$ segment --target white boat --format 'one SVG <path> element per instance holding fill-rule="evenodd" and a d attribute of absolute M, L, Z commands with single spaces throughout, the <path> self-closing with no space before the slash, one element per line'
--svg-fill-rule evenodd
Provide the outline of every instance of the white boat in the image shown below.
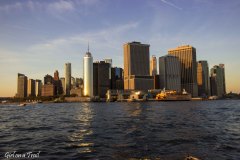
<path fill-rule="evenodd" d="M 24 103 L 22 103 L 17 106 L 26 106 L 28 104 Z"/>

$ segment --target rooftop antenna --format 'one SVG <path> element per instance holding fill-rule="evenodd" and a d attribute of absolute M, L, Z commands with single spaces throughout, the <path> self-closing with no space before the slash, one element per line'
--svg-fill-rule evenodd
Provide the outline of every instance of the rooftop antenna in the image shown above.
<path fill-rule="evenodd" d="M 88 53 L 89 51 L 89 41 L 88 43 Z"/>

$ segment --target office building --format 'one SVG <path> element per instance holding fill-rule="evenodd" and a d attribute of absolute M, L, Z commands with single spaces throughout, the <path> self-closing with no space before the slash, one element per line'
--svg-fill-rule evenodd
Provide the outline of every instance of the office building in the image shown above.
<path fill-rule="evenodd" d="M 31 79 L 29 79 L 28 82 L 28 96 L 32 97 L 35 96 L 35 80 Z"/>
<path fill-rule="evenodd" d="M 44 84 L 53 84 L 54 79 L 53 78 L 52 76 L 47 74 L 44 78 Z"/>
<path fill-rule="evenodd" d="M 61 78 L 60 79 L 60 85 L 62 89 L 62 94 L 66 95 L 65 94 L 65 78 L 63 77 Z"/>
<path fill-rule="evenodd" d="M 93 95 L 101 98 L 105 98 L 106 96 L 107 90 L 110 89 L 109 72 L 109 68 L 110 64 L 109 63 L 105 63 L 105 61 L 101 61 L 99 62 L 94 62 L 93 65 Z"/>
<path fill-rule="evenodd" d="M 124 89 L 140 90 L 144 90 L 153 89 L 154 83 L 153 77 L 149 76 L 149 69 L 150 71 L 149 62 L 150 62 L 149 57 L 149 49 L 150 45 L 146 44 L 142 44 L 139 42 L 130 42 L 132 43 L 127 43 L 123 45 L 124 53 Z"/>
<path fill-rule="evenodd" d="M 219 64 L 221 65 L 215 65 L 211 70 L 211 75 L 210 79 L 211 87 L 211 95 L 214 96 L 222 97 L 225 93 L 226 95 L 226 91 L 225 76 L 225 69 L 224 64 Z"/>
<path fill-rule="evenodd" d="M 193 47 L 189 45 L 184 45 L 186 46 L 181 46 L 174 49 L 170 49 L 168 52 L 168 54 L 174 56 L 178 58 L 180 62 L 181 74 L 181 89 L 185 89 L 187 92 L 192 94 L 192 97 L 197 97 L 198 95 L 197 76 L 197 70 L 196 53 L 196 49 Z"/>
<path fill-rule="evenodd" d="M 54 96 L 55 94 L 55 86 L 52 84 L 46 84 L 42 85 L 42 95 L 43 97 Z"/>
<path fill-rule="evenodd" d="M 41 80 L 35 80 L 35 95 L 37 96 L 41 96 L 42 82 Z"/>
<path fill-rule="evenodd" d="M 115 68 L 111 68 L 111 89 L 116 89 L 120 90 L 124 89 L 123 86 L 123 70 L 122 68 L 114 67 Z"/>
<path fill-rule="evenodd" d="M 55 90 L 54 88 L 54 93 L 57 95 L 61 95 L 63 93 L 63 89 L 60 78 L 59 77 L 59 73 L 57 69 L 54 73 L 53 83 L 54 85 Z"/>
<path fill-rule="evenodd" d="M 70 95 L 71 85 L 71 63 L 65 63 L 65 95 L 69 96 Z"/>
<path fill-rule="evenodd" d="M 198 61 L 197 64 L 197 75 L 198 91 L 198 96 L 203 97 L 210 96 L 210 90 L 209 73 L 209 69 L 207 61 Z"/>
<path fill-rule="evenodd" d="M 21 98 L 27 97 L 27 90 L 28 84 L 28 80 L 27 76 L 23 75 L 25 74 L 18 73 L 17 82 L 17 92 L 16 97 Z"/>
<path fill-rule="evenodd" d="M 174 90 L 179 92 L 180 90 L 181 92 L 181 73 L 180 62 L 178 58 L 174 56 L 170 55 L 166 55 L 166 56 L 159 57 L 159 75 L 160 85 L 160 89 Z"/>
<path fill-rule="evenodd" d="M 105 63 L 109 63 L 110 64 L 109 67 L 109 81 L 111 78 L 111 73 L 112 63 L 112 59 L 104 59 Z"/>
<path fill-rule="evenodd" d="M 160 89 L 160 79 L 159 74 L 158 76 L 157 74 L 153 76 L 154 81 L 154 85 L 153 89 Z"/>
<path fill-rule="evenodd" d="M 154 54 L 151 58 L 150 63 L 150 76 L 155 76 L 157 73 L 157 59 L 155 55 Z"/>
<path fill-rule="evenodd" d="M 84 88 L 83 92 L 84 96 L 92 97 L 93 95 L 93 58 L 88 48 L 88 52 L 85 54 L 84 59 L 83 66 L 84 64 L 83 69 L 83 74 L 84 84 Z"/>

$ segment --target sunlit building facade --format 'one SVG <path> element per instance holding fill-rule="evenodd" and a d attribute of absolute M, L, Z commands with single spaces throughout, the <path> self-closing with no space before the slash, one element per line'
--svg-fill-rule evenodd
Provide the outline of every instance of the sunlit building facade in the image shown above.
<path fill-rule="evenodd" d="M 90 52 L 89 51 L 85 54 L 84 58 L 83 67 L 83 72 L 84 84 L 84 88 L 83 92 L 84 96 L 92 97 L 93 95 L 93 58 Z"/>
<path fill-rule="evenodd" d="M 27 76 L 23 75 L 25 74 L 18 73 L 17 82 L 17 92 L 16 97 L 21 98 L 27 97 L 28 80 Z"/>
<path fill-rule="evenodd" d="M 159 57 L 159 73 L 160 85 L 160 89 L 164 89 L 170 90 L 181 91 L 181 73 L 180 62 L 178 58 L 174 56 L 170 55 L 166 55 L 166 56 Z"/>
<path fill-rule="evenodd" d="M 181 46 L 174 49 L 170 49 L 168 52 L 168 54 L 174 56 L 178 58 L 180 62 L 181 76 L 181 89 L 185 89 L 188 93 L 191 93 L 193 97 L 197 97 L 198 95 L 197 76 L 197 68 L 196 53 L 196 49 L 193 47 L 189 45 L 184 45 L 186 46 Z"/>
<path fill-rule="evenodd" d="M 150 45 L 146 44 L 142 44 L 139 42 L 130 42 L 123 45 L 124 53 L 124 89 L 140 90 L 144 90 L 153 89 L 154 85 L 154 81 L 152 76 L 149 76 L 149 69 L 150 71 L 149 62 L 150 62 L 149 57 L 149 49 Z"/>
<path fill-rule="evenodd" d="M 70 95 L 71 85 L 71 63 L 65 63 L 65 95 L 69 96 Z"/>
<path fill-rule="evenodd" d="M 33 96 L 31 97 L 35 96 L 35 80 L 31 79 L 29 79 L 28 82 L 28 96 Z"/>
<path fill-rule="evenodd" d="M 211 75 L 210 79 L 211 87 L 211 95 L 214 96 L 222 97 L 225 93 L 226 95 L 226 91 L 225 76 L 225 68 L 224 64 L 218 64 L 220 65 L 216 65 L 212 68 L 211 69 Z"/>
<path fill-rule="evenodd" d="M 197 64 L 197 75 L 198 91 L 198 96 L 202 97 L 205 96 L 210 96 L 210 86 L 209 71 L 208 62 L 206 61 L 198 61 Z"/>
<path fill-rule="evenodd" d="M 151 58 L 150 63 L 150 76 L 155 76 L 157 73 L 157 59 L 155 55 L 154 54 Z"/>

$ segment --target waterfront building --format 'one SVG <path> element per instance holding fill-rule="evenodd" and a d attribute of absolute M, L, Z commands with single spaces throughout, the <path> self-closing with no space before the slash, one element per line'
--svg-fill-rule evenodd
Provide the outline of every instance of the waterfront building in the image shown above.
<path fill-rule="evenodd" d="M 54 90 L 56 91 L 53 91 L 57 94 L 55 95 L 61 95 L 63 92 L 63 88 L 61 84 L 61 81 L 59 77 L 59 73 L 57 69 L 54 73 L 54 78 L 53 82 L 55 89 Z"/>
<path fill-rule="evenodd" d="M 198 91 L 198 96 L 210 96 L 210 88 L 209 75 L 209 71 L 208 62 L 206 61 L 198 61 L 197 64 L 197 75 Z"/>
<path fill-rule="evenodd" d="M 83 95 L 82 92 L 82 88 L 72 88 L 70 92 L 70 95 L 75 95 L 79 97 L 81 97 Z"/>
<path fill-rule="evenodd" d="M 89 49 L 88 47 L 88 52 L 85 54 L 84 59 L 83 66 L 84 64 L 83 68 L 83 72 L 84 84 L 84 88 L 83 92 L 84 96 L 92 97 L 93 95 L 93 58 L 90 52 L 89 53 Z"/>
<path fill-rule="evenodd" d="M 31 97 L 35 96 L 35 80 L 31 79 L 29 79 L 28 82 L 28 96 L 33 96 Z"/>
<path fill-rule="evenodd" d="M 166 55 L 166 56 L 159 57 L 159 71 L 160 89 L 175 90 L 179 92 L 180 90 L 181 92 L 181 75 L 180 62 L 178 58 L 174 56 L 170 55 Z"/>
<path fill-rule="evenodd" d="M 65 63 L 65 95 L 69 96 L 70 95 L 71 85 L 71 63 Z"/>
<path fill-rule="evenodd" d="M 17 95 L 15 95 L 19 98 L 22 98 L 27 97 L 27 90 L 28 84 L 28 80 L 27 76 L 23 75 L 25 74 L 18 73 L 17 82 Z"/>
<path fill-rule="evenodd" d="M 52 84 L 46 84 L 42 85 L 42 95 L 43 97 L 54 96 L 55 94 L 55 86 Z"/>
<path fill-rule="evenodd" d="M 54 79 L 53 78 L 52 76 L 47 74 L 44 78 L 44 84 L 53 84 Z"/>
<path fill-rule="evenodd" d="M 211 95 L 214 96 L 222 97 L 225 93 L 226 95 L 226 91 L 225 76 L 225 69 L 224 64 L 218 64 L 220 65 L 215 65 L 211 70 L 211 75 L 210 79 L 211 87 Z"/>
<path fill-rule="evenodd" d="M 76 79 L 73 77 L 71 77 L 71 88 L 76 88 Z"/>
<path fill-rule="evenodd" d="M 160 79 L 159 74 L 158 76 L 157 74 L 153 76 L 154 80 L 154 85 L 153 89 L 160 89 Z"/>
<path fill-rule="evenodd" d="M 184 45 L 186 46 L 181 46 L 174 49 L 170 49 L 168 52 L 169 55 L 172 55 L 178 58 L 180 62 L 181 74 L 181 89 L 185 89 L 187 92 L 192 94 L 192 97 L 197 97 L 198 95 L 197 76 L 197 70 L 196 53 L 196 49 L 193 47 L 189 45 Z"/>
<path fill-rule="evenodd" d="M 111 73 L 112 63 L 112 59 L 104 59 L 105 63 L 109 63 L 110 64 L 109 67 L 109 81 L 111 78 Z"/>
<path fill-rule="evenodd" d="M 84 88 L 83 87 L 83 79 L 81 78 L 76 78 L 76 87 Z"/>
<path fill-rule="evenodd" d="M 42 82 L 42 81 L 37 79 L 36 81 L 35 79 L 35 95 L 37 96 L 41 96 Z"/>
<path fill-rule="evenodd" d="M 105 62 L 106 61 L 102 61 L 98 62 L 94 62 L 93 65 L 93 95 L 101 98 L 105 98 L 106 96 L 107 90 L 110 89 L 109 72 L 109 68 L 110 64 Z"/>
<path fill-rule="evenodd" d="M 123 86 L 123 69 L 118 67 L 113 67 L 115 68 L 111 68 L 111 89 L 124 89 Z"/>
<path fill-rule="evenodd" d="M 157 73 L 157 59 L 155 55 L 152 55 L 150 62 L 150 76 L 155 76 Z"/>
<path fill-rule="evenodd" d="M 149 76 L 149 69 L 150 71 L 149 62 L 149 49 L 150 45 L 146 44 L 142 44 L 139 42 L 130 42 L 123 45 L 124 53 L 124 89 L 142 90 L 151 89 L 153 88 L 154 84 L 153 77 Z"/>
<path fill-rule="evenodd" d="M 60 79 L 60 85 L 62 89 L 62 94 L 66 95 L 65 94 L 65 79 L 66 78 L 62 77 Z"/>

